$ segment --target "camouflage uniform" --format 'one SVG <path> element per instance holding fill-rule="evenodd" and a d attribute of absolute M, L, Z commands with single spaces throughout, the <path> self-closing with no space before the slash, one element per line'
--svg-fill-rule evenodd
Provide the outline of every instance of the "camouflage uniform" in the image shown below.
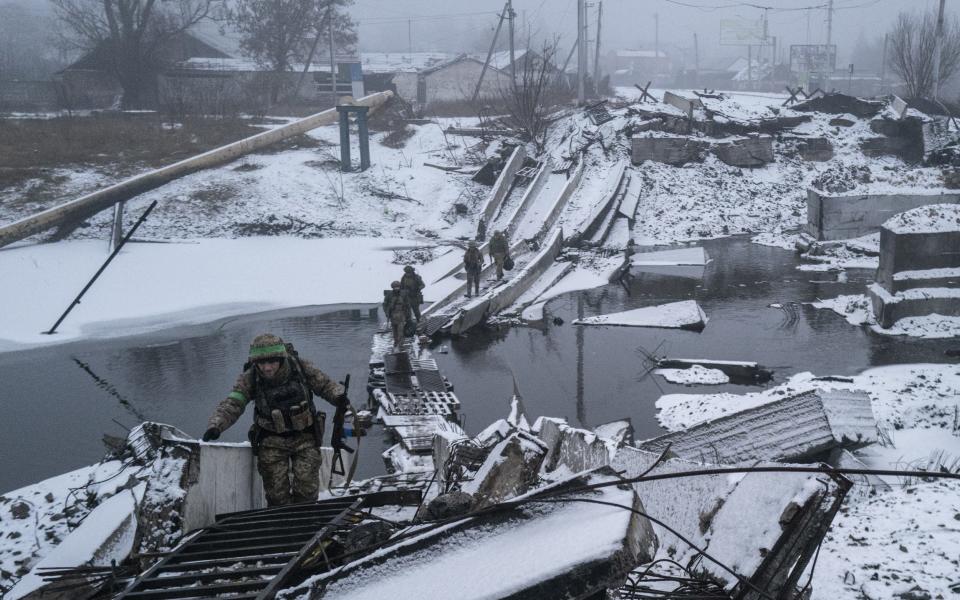
<path fill-rule="evenodd" d="M 321 456 L 313 430 L 314 415 L 323 423 L 323 413 L 314 410 L 312 396 L 316 394 L 333 404 L 344 397 L 344 388 L 308 362 L 288 354 L 280 338 L 268 334 L 255 337 L 250 354 L 251 361 L 266 358 L 282 358 L 282 364 L 273 379 L 267 379 L 260 374 L 256 365 L 251 362 L 238 378 L 231 392 L 216 408 L 207 425 L 221 432 L 233 425 L 243 413 L 248 403 L 254 402 L 254 424 L 251 430 L 251 437 L 254 444 L 259 440 L 257 467 L 263 481 L 267 503 L 271 506 L 316 500 L 318 496 Z"/>
<path fill-rule="evenodd" d="M 483 257 L 476 245 L 471 242 L 464 254 L 463 261 L 467 277 L 467 296 L 471 296 L 471 285 L 475 294 L 479 295 L 479 284 L 480 274 L 483 262 Z"/>
<path fill-rule="evenodd" d="M 498 280 L 502 279 L 503 275 L 503 267 L 504 261 L 509 251 L 508 243 L 502 231 L 498 230 L 493 235 L 489 243 L 489 250 L 490 256 L 496 266 L 496 275 Z"/>
<path fill-rule="evenodd" d="M 404 331 L 407 320 L 411 315 L 411 307 L 406 295 L 402 292 L 398 281 L 391 284 L 392 289 L 390 293 L 386 295 L 383 304 L 383 309 L 386 316 L 390 320 L 395 349 L 401 349 L 404 336 Z"/>
<path fill-rule="evenodd" d="M 425 287 L 425 283 L 419 274 L 417 274 L 412 266 L 408 266 L 404 268 L 405 273 L 400 280 L 401 288 L 407 297 L 416 320 L 419 321 L 421 317 L 420 306 L 423 302 L 423 296 L 422 291 Z"/>

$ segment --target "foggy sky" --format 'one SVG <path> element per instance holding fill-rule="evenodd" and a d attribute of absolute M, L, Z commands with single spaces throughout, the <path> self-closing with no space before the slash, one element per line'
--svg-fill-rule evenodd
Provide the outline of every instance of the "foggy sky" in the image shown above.
<path fill-rule="evenodd" d="M 495 14 L 503 7 L 503 0 L 356 0 L 352 12 L 360 23 L 361 49 L 406 51 L 408 43 L 407 17 L 411 19 L 413 50 L 454 50 L 458 44 L 474 42 L 478 37 L 488 43 L 498 20 Z M 662 50 L 685 48 L 692 53 L 694 33 L 698 34 L 701 59 L 719 52 L 726 56 L 746 54 L 746 47 L 719 47 L 719 20 L 739 18 L 757 20 L 764 13 L 760 9 L 744 6 L 736 0 L 677 0 L 682 3 L 705 7 L 726 6 L 722 8 L 699 9 L 681 6 L 665 0 L 603 0 L 601 35 L 602 52 L 617 48 L 653 49 L 655 41 L 654 13 L 659 14 L 659 42 Z M 937 0 L 834 0 L 833 40 L 838 46 L 839 62 L 845 62 L 858 37 L 882 37 L 901 10 L 936 9 Z M 826 38 L 826 9 L 788 11 L 776 10 L 827 4 L 828 0 L 753 0 L 749 3 L 774 7 L 768 13 L 769 35 L 779 37 L 782 48 L 791 44 L 824 43 Z M 561 46 L 569 47 L 576 35 L 576 0 L 513 0 L 517 12 L 516 27 L 520 37 L 525 17 L 535 38 L 561 35 Z M 596 1 L 589 10 L 591 48 L 595 30 Z M 491 13 L 483 15 L 453 15 L 484 11 Z M 440 19 L 428 18 L 438 14 L 451 16 Z M 951 2 L 947 2 L 947 12 L 951 12 Z"/>
<path fill-rule="evenodd" d="M 350 12 L 359 21 L 360 50 L 406 52 L 411 44 L 413 51 L 484 52 L 491 39 L 504 0 L 356 0 Z M 719 46 L 719 19 L 759 19 L 764 11 L 735 0 L 674 0 L 697 8 L 681 6 L 669 0 L 603 0 L 602 53 L 618 48 L 653 49 L 655 42 L 654 14 L 659 14 L 659 45 L 677 60 L 683 53 L 692 61 L 693 33 L 698 35 L 701 61 L 715 55 L 729 56 L 746 55 L 746 47 Z M 859 36 L 869 39 L 882 38 L 900 10 L 936 10 L 937 0 L 834 0 L 833 40 L 838 46 L 838 65 L 845 65 Z M 791 44 L 824 43 L 826 36 L 826 9 L 782 10 L 827 4 L 828 0 L 752 0 L 748 3 L 773 7 L 768 13 L 769 35 L 778 37 L 779 47 L 786 48 Z M 576 36 L 576 0 L 514 0 L 518 48 L 529 29 L 531 38 L 537 42 L 560 35 L 560 47 L 569 48 Z M 45 14 L 50 9 L 48 0 L 0 0 L 0 4 L 14 3 Z M 589 10 L 591 53 L 593 49 L 597 0 L 591 0 Z M 960 12 L 960 4 L 952 0 L 947 2 L 947 14 Z M 506 48 L 506 35 L 502 35 L 501 47 Z"/>

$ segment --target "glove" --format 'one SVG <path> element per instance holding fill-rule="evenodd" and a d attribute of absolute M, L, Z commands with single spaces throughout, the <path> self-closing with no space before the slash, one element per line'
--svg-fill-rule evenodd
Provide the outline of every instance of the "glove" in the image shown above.
<path fill-rule="evenodd" d="M 216 427 L 209 427 L 204 433 L 202 437 L 202 441 L 207 442 L 218 439 L 221 433 L 220 429 Z"/>
<path fill-rule="evenodd" d="M 335 404 L 337 408 L 346 408 L 350 406 L 350 402 L 346 393 L 342 393 L 335 398 Z"/>

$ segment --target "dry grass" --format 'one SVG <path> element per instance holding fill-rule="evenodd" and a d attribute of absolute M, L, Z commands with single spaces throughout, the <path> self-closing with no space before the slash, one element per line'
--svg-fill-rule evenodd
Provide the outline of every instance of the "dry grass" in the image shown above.
<path fill-rule="evenodd" d="M 0 119 L 0 187 L 11 186 L 33 179 L 44 179 L 44 169 L 79 165 L 134 165 L 162 166 L 263 131 L 248 120 L 191 118 L 183 121 L 173 128 L 165 124 L 158 114 L 148 113 L 141 115 L 119 114 L 101 114 L 85 117 L 64 117 L 46 120 L 28 119 Z"/>

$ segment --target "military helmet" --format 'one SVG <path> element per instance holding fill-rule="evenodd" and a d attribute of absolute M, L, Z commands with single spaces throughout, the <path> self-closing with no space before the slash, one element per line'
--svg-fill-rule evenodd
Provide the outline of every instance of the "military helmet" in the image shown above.
<path fill-rule="evenodd" d="M 472 240 L 471 239 L 468 243 L 468 247 L 473 248 L 477 247 L 476 246 L 476 242 Z"/>
<path fill-rule="evenodd" d="M 412 265 L 406 265 L 403 270 L 407 273 L 412 273 L 416 270 L 415 269 Z"/>
<path fill-rule="evenodd" d="M 401 287 L 401 283 L 398 281 L 393 281 L 391 284 L 391 288 L 395 289 L 399 289 Z"/>
<path fill-rule="evenodd" d="M 281 338 L 272 334 L 262 334 L 255 337 L 250 345 L 249 352 L 249 360 L 254 361 L 269 358 L 285 358 L 287 354 L 286 346 Z"/>

